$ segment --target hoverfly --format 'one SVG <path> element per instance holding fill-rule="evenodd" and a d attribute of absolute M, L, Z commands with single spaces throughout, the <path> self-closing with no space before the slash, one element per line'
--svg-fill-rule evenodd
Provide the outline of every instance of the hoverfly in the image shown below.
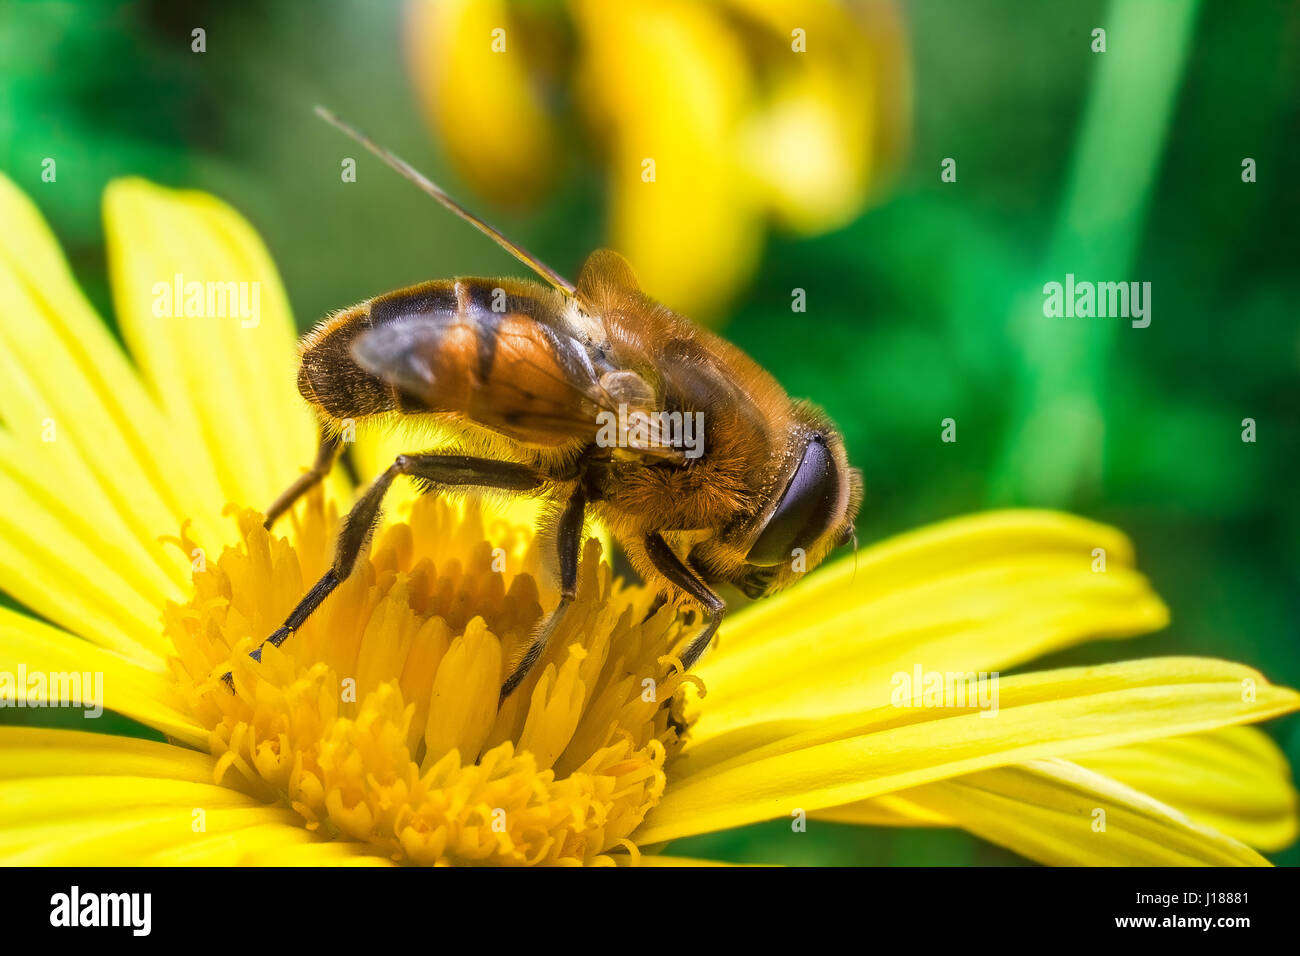
<path fill-rule="evenodd" d="M 469 278 L 435 280 L 378 296 L 323 320 L 300 341 L 299 392 L 318 412 L 322 433 L 316 461 L 267 510 L 266 527 L 329 472 L 341 448 L 341 423 L 371 416 L 434 416 L 457 436 L 453 448 L 401 455 L 364 491 L 342 523 L 331 567 L 266 641 L 279 647 L 353 570 L 380 517 L 382 500 L 395 479 L 405 475 L 429 490 L 461 488 L 547 496 L 559 506 L 555 530 L 561 598 L 501 687 L 502 702 L 527 677 L 575 596 L 583 526 L 588 513 L 600 518 L 623 547 L 632 566 L 667 599 L 692 600 L 703 610 L 703 625 L 678 659 L 691 668 L 714 637 L 726 608 L 714 587 L 731 583 L 751 599 L 772 594 L 851 539 L 862 492 L 861 474 L 849 467 L 840 433 L 816 407 L 791 400 L 772 377 L 738 349 L 644 295 L 625 259 L 606 249 L 590 255 L 575 285 L 465 209 L 413 168 L 319 106 L 317 112 L 451 211 L 487 235 L 547 281 Z"/>

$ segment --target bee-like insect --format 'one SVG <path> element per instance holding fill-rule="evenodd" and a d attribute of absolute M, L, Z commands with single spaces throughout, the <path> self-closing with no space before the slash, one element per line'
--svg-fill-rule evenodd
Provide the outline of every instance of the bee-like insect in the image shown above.
<path fill-rule="evenodd" d="M 457 436 L 451 449 L 400 455 L 362 494 L 343 522 L 331 567 L 266 641 L 281 645 L 352 571 L 380 517 L 381 502 L 394 480 L 405 475 L 429 489 L 467 488 L 544 495 L 555 501 L 560 600 L 502 685 L 501 700 L 518 687 L 538 660 L 575 594 L 585 516 L 599 516 L 622 546 L 633 567 L 667 599 L 692 599 L 703 609 L 703 625 L 678 658 L 689 669 L 711 642 L 726 608 L 714 588 L 725 581 L 753 599 L 781 589 L 850 538 L 863 489 L 859 473 L 849 467 L 840 434 L 818 409 L 790 399 L 773 378 L 740 350 L 642 294 L 626 261 L 607 249 L 590 255 L 574 285 L 466 210 L 411 167 L 320 107 L 317 112 L 455 213 L 498 242 L 547 281 L 469 278 L 438 280 L 381 295 L 326 319 L 302 338 L 298 389 L 320 415 L 322 439 L 315 463 L 267 510 L 267 527 L 328 472 L 338 454 L 341 420 L 390 415 L 434 416 Z"/>

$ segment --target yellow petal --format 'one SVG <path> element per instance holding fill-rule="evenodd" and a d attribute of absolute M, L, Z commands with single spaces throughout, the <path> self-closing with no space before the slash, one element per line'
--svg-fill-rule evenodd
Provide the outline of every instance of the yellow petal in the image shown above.
<path fill-rule="evenodd" d="M 374 846 L 345 840 L 323 841 L 316 839 L 290 843 L 280 840 L 280 833 L 276 832 L 260 846 L 249 849 L 245 838 L 240 840 L 240 866 L 397 866 L 391 859 L 377 855 Z"/>
<path fill-rule="evenodd" d="M 837 822 L 866 826 L 919 827 L 950 827 L 955 825 L 953 820 L 910 799 L 911 794 L 925 790 L 925 787 L 918 787 L 865 800 L 819 810 L 813 814 L 816 818 Z"/>
<path fill-rule="evenodd" d="M 10 865 L 237 865 L 321 837 L 303 828 L 298 814 L 212 780 L 215 761 L 210 755 L 163 743 L 108 735 L 55 730 L 3 727 L 0 736 L 0 859 Z"/>
<path fill-rule="evenodd" d="M 637 833 L 638 842 L 649 843 L 784 816 L 799 807 L 809 812 L 996 766 L 1121 746 L 1141 740 L 1203 732 L 1225 726 L 1265 719 L 1300 708 L 1300 693 L 1268 684 L 1261 674 L 1243 666 L 1209 659 L 1163 658 L 1084 668 L 1072 668 L 1000 679 L 996 714 L 973 707 L 878 707 L 847 718 L 825 722 L 785 721 L 765 730 L 757 747 L 753 733 L 738 732 L 690 749 L 672 767 L 673 784 Z"/>
<path fill-rule="evenodd" d="M 27 777 L 0 781 L 0 830 L 10 836 L 30 825 L 65 820 L 86 813 L 102 818 L 138 810 L 143 814 L 155 808 L 182 809 L 201 808 L 210 809 L 243 808 L 271 810 L 242 792 L 216 784 L 147 777 L 69 774 L 50 777 Z"/>
<path fill-rule="evenodd" d="M 302 827 L 296 818 L 284 815 L 267 822 L 255 822 L 240 826 L 232 826 L 223 832 L 211 832 L 210 817 L 203 821 L 209 832 L 196 833 L 181 842 L 163 844 L 155 849 L 134 855 L 130 861 L 133 866 L 243 866 L 334 865 L 354 865 L 361 860 L 376 860 L 373 855 L 363 856 L 367 849 L 363 845 L 346 842 L 323 842 L 321 836 Z M 315 848 L 327 851 L 308 857 Z M 222 824 L 219 816 L 213 822 L 213 826 Z M 387 861 L 377 860 L 378 866 Z"/>
<path fill-rule="evenodd" d="M 170 571 L 179 561 L 161 561 L 139 542 L 89 473 L 79 467 L 67 468 L 53 452 L 58 442 L 33 444 L 20 441 L 13 434 L 0 429 L 0 482 L 4 487 L 2 498 L 10 505 L 3 538 L 21 549 L 25 540 L 43 543 L 56 554 L 51 564 L 77 565 L 68 554 L 68 545 L 87 550 L 97 559 L 96 578 L 113 596 L 128 592 L 153 609 L 181 595 L 180 581 L 170 578 Z M 38 532 L 31 526 L 34 513 L 51 523 L 48 529 Z M 4 583 L 21 590 L 23 583 L 22 576 Z M 77 587 L 61 588 L 75 599 Z M 171 558 L 179 558 L 179 552 L 173 551 Z"/>
<path fill-rule="evenodd" d="M 1297 837 L 1297 794 L 1291 782 L 1291 768 L 1279 749 L 1265 733 L 1252 727 L 1228 727 L 1205 734 L 1137 742 L 1123 747 L 1073 756 L 1073 763 L 1130 787 L 1188 816 L 1194 821 L 1258 849 L 1273 851 L 1288 847 Z M 947 787 L 945 800 L 956 800 L 968 790 L 954 786 L 968 780 L 963 777 L 816 812 L 817 818 L 861 825 L 898 826 L 957 826 L 961 822 L 933 810 L 928 796 L 933 787 Z M 975 775 L 982 778 L 1003 772 L 997 770 Z"/>
<path fill-rule="evenodd" d="M 0 242 L 0 378 L 0 413 L 9 429 L 0 434 L 0 485 L 10 506 L 0 520 L 0 586 L 37 612 L 106 646 L 131 654 L 157 630 L 157 610 L 164 598 L 178 598 L 189 567 L 177 551 L 158 542 L 158 535 L 176 531 L 184 518 L 201 510 L 193 493 L 206 487 L 202 467 L 183 474 L 171 456 L 176 442 L 122 353 L 77 289 L 54 240 L 32 203 L 0 176 L 0 218 L 7 224 Z"/>
<path fill-rule="evenodd" d="M 45 511 L 29 485 L 15 480 L 13 471 L 0 464 L 0 498 L 6 505 L 0 512 L 0 586 L 29 608 L 96 643 L 142 663 L 160 662 L 159 608 L 135 591 L 119 572 L 112 550 L 101 552 L 61 521 L 59 515 Z"/>
<path fill-rule="evenodd" d="M 1148 741 L 1119 748 L 1079 755 L 1072 759 L 1082 766 L 1122 782 L 1187 814 L 1190 818 L 1258 848 L 1273 851 L 1287 847 L 1297 838 L 1297 794 L 1291 780 L 1291 769 L 1281 751 L 1264 732 L 1248 727 L 1232 727 L 1201 735 Z"/>
<path fill-rule="evenodd" d="M 1064 514 L 1038 511 L 1002 511 L 960 518 L 896 537 L 863 550 L 856 558 L 842 560 L 777 596 L 755 604 L 724 622 L 717 647 L 703 659 L 697 671 L 711 692 L 691 735 L 697 741 L 779 719 L 822 719 L 890 700 L 893 675 L 916 668 L 938 672 L 1002 671 L 1053 650 L 1091 639 L 1128 637 L 1164 626 L 1168 613 L 1143 576 L 1134 571 L 1131 544 L 1114 529 Z M 1096 548 L 1106 551 L 1106 572 L 1094 572 Z"/>
<path fill-rule="evenodd" d="M 1140 742 L 1116 749 L 1077 755 L 1069 766 L 1095 772 L 1173 809 L 1197 823 L 1255 848 L 1278 851 L 1295 840 L 1297 828 L 1297 804 L 1288 763 L 1276 745 L 1262 732 L 1250 727 L 1229 727 L 1205 734 Z M 1022 768 L 1010 767 L 974 774 L 817 812 L 818 819 L 863 825 L 912 826 L 967 826 L 968 821 L 980 819 L 988 790 L 1001 788 L 1009 802 L 1013 797 L 1009 788 Z M 1040 767 L 1034 773 L 1040 804 L 1024 808 L 1031 814 L 1050 805 L 1062 813 L 1078 792 L 1069 778 L 1058 779 Z M 1034 853 L 1006 841 L 1016 838 L 1013 832 L 994 841 L 1030 856 Z M 1048 803 L 1042 799 L 1042 790 L 1054 781 L 1061 791 Z M 1019 819 L 1020 809 L 1004 806 L 1005 818 Z M 1065 836 L 1081 836 L 1073 829 L 1067 829 Z"/>
<path fill-rule="evenodd" d="M 0 727 L 0 752 L 5 756 L 0 762 L 0 779 L 9 779 L 80 774 L 87 775 L 158 777 L 198 783 L 212 783 L 215 759 L 208 754 L 161 742 L 96 733 L 40 728 Z"/>
<path fill-rule="evenodd" d="M 172 452 L 179 461 L 214 468 L 224 500 L 204 502 L 210 510 L 226 502 L 269 503 L 314 457 L 315 423 L 295 388 L 297 364 L 290 311 L 275 268 L 257 234 L 235 211 L 207 194 L 168 190 L 135 178 L 112 182 L 104 197 L 105 226 L 114 296 L 121 329 L 151 389 L 184 442 Z M 204 315 L 185 315 L 191 290 L 203 293 L 194 303 Z M 178 315 L 175 289 L 179 280 L 181 294 Z M 234 308 L 236 297 L 248 309 Z M 226 283 L 236 283 L 232 296 Z"/>
<path fill-rule="evenodd" d="M 291 811 L 259 806 L 226 807 L 215 804 L 207 810 L 199 800 L 217 800 L 217 792 L 236 793 L 223 787 L 172 792 L 175 788 L 164 788 L 177 806 L 142 805 L 104 812 L 96 807 L 99 799 L 108 795 L 95 788 L 86 792 L 83 805 L 69 809 L 66 818 L 51 822 L 13 823 L 4 809 L 7 785 L 0 785 L 0 859 L 10 866 L 55 865 L 98 866 L 142 865 L 150 862 L 151 855 L 183 849 L 205 839 L 205 834 L 193 832 L 199 818 L 209 833 L 238 835 L 241 830 L 271 825 L 276 838 L 283 843 L 300 840 L 304 831 Z M 57 796 L 66 781 L 59 781 L 60 786 L 44 787 L 37 781 L 23 781 L 20 788 L 33 799 Z M 138 782 L 123 779 L 123 785 L 138 786 Z M 203 818 L 196 817 L 195 809 L 204 810 Z M 20 808 L 13 815 L 19 822 L 22 816 Z"/>
<path fill-rule="evenodd" d="M 1269 862 L 1244 844 L 1212 828 L 1193 821 L 1174 808 L 1117 781 L 1065 760 L 1041 760 L 972 774 L 909 791 L 906 796 L 922 808 L 944 817 L 977 835 L 1043 864 L 1081 866 L 1267 866 Z"/>
<path fill-rule="evenodd" d="M 81 639 L 24 615 L 0 607 L 0 669 L 16 677 L 20 666 L 29 674 L 83 674 L 102 675 L 102 707 L 121 713 L 195 746 L 206 746 L 208 733 L 174 701 L 174 684 L 165 673 L 162 658 L 152 658 L 151 669 L 96 647 Z M 26 688 L 18 688 L 20 698 L 27 698 Z"/>
<path fill-rule="evenodd" d="M 103 500 L 111 501 L 119 521 L 107 522 L 112 532 L 124 523 L 139 546 L 176 569 L 175 555 L 165 555 L 154 536 L 175 530 L 184 518 L 194 516 L 216 487 L 212 472 L 197 460 L 184 470 L 176 466 L 178 445 L 185 437 L 170 430 L 116 342 L 78 289 L 55 240 L 33 204 L 7 179 L 0 175 L 0 219 L 7 227 L 0 232 L 0 355 L 6 386 L 0 393 L 0 413 L 21 446 L 52 445 L 45 451 L 62 463 L 55 476 L 74 470 L 85 473 L 98 492 L 81 504 L 101 510 Z M 53 420 L 52 441 L 44 419 Z"/>

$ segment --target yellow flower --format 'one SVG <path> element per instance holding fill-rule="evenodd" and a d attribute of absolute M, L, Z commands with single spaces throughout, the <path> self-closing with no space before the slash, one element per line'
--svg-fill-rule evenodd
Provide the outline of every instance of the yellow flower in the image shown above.
<path fill-rule="evenodd" d="M 687 862 L 657 853 L 669 840 L 759 821 L 817 819 L 886 826 L 957 826 L 1046 863 L 1255 864 L 1296 837 L 1296 798 L 1285 761 L 1263 733 L 1243 725 L 1297 709 L 1300 696 L 1240 664 L 1175 657 L 1013 675 L 959 689 L 997 692 L 992 699 L 932 700 L 928 677 L 899 696 L 912 674 L 1006 671 L 1083 639 L 1123 639 L 1164 625 L 1167 611 L 1135 568 L 1130 544 L 1117 531 L 1062 514 L 1013 510 L 954 520 L 880 544 L 732 617 L 696 675 L 676 676 L 671 653 L 691 628 L 668 607 L 646 618 L 651 594 L 612 578 L 597 541 L 587 543 L 578 597 L 543 662 L 500 710 L 496 691 L 521 643 L 556 597 L 529 526 L 467 502 L 415 498 L 381 531 L 366 561 L 294 638 L 256 664 L 246 656 L 322 570 L 339 507 L 353 494 L 338 476 L 269 535 L 247 505 L 267 503 L 312 455 L 312 421 L 294 394 L 292 323 L 276 273 L 258 238 L 235 212 L 208 196 L 120 180 L 105 195 L 106 227 L 117 316 L 130 358 L 89 308 L 35 206 L 0 177 L 0 419 L 0 588 L 42 618 L 0 609 L 0 689 L 8 706 L 57 703 L 59 674 L 102 674 L 103 705 L 155 729 L 166 741 L 53 729 L 0 727 L 0 859 L 7 863 L 471 863 L 666 864 Z M 258 318 L 171 313 L 188 283 L 259 283 Z M 364 435 L 354 450 L 367 470 L 391 452 Z M 1106 572 L 1093 572 L 1095 548 L 1106 550 Z M 219 679 L 233 665 L 235 694 Z"/>
<path fill-rule="evenodd" d="M 609 244 L 630 257 L 648 293 L 697 318 L 714 319 L 757 268 L 767 218 L 799 233 L 816 234 L 841 226 L 856 215 L 901 154 L 910 108 L 910 86 L 900 14 L 892 0 L 728 0 L 722 4 L 687 0 L 571 0 L 547 10 L 505 0 L 411 0 L 407 33 L 411 70 L 429 118 L 456 169 L 476 189 L 502 203 L 521 204 L 535 199 L 561 168 L 561 150 L 581 135 L 574 117 L 553 117 L 549 105 L 569 96 L 608 173 L 610 203 Z"/>

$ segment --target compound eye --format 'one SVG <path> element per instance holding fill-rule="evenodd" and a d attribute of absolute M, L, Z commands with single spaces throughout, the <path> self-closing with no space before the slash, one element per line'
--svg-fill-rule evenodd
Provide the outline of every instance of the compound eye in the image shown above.
<path fill-rule="evenodd" d="M 789 560 L 795 548 L 806 548 L 816 541 L 830 523 L 835 506 L 839 487 L 834 460 L 822 437 L 816 434 L 807 444 L 804 454 L 779 503 L 747 555 L 748 563 L 758 566 L 774 566 Z"/>

